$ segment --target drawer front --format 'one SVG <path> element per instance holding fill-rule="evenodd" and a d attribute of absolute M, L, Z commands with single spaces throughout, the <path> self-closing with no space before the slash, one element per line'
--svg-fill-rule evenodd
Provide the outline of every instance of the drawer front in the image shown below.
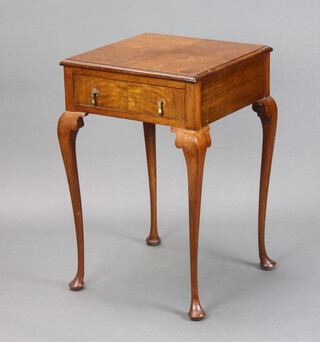
<path fill-rule="evenodd" d="M 74 89 L 74 103 L 77 105 L 82 105 L 123 111 L 128 112 L 166 118 L 181 121 L 185 121 L 185 90 L 183 89 L 152 85 L 147 84 L 108 79 L 88 76 L 75 74 L 73 77 Z M 92 105 L 92 89 L 98 89 L 99 95 L 95 97 L 95 106 Z M 161 106 L 162 114 L 157 113 L 159 109 L 158 100 L 164 100 Z"/>

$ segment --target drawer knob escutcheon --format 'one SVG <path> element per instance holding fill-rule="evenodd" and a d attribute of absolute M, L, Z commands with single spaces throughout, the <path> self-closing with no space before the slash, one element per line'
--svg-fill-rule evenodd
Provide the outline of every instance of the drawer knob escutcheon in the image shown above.
<path fill-rule="evenodd" d="M 95 88 L 94 87 L 91 91 L 91 102 L 93 106 L 96 106 L 96 98 L 99 94 L 99 90 Z"/>
<path fill-rule="evenodd" d="M 158 106 L 158 113 L 159 115 L 163 115 L 163 106 L 165 102 L 163 99 L 159 99 L 157 102 Z"/>

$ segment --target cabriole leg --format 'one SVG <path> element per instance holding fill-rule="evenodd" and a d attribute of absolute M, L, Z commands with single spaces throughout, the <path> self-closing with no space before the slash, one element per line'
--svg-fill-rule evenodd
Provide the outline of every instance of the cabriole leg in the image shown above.
<path fill-rule="evenodd" d="M 73 210 L 77 242 L 78 262 L 78 269 L 75 277 L 69 284 L 71 290 L 81 290 L 84 286 L 84 247 L 83 222 L 81 200 L 77 166 L 76 151 L 76 137 L 79 129 L 84 126 L 83 118 L 86 114 L 82 113 L 68 112 L 64 112 L 61 116 L 58 123 L 58 136 L 62 155 L 68 181 L 72 204 Z"/>
<path fill-rule="evenodd" d="M 266 252 L 265 243 L 265 226 L 267 202 L 269 183 L 275 139 L 277 123 L 277 107 L 273 97 L 268 97 L 258 102 L 253 104 L 253 109 L 261 119 L 263 131 L 263 138 L 262 157 L 261 166 L 260 183 L 259 206 L 258 229 L 259 254 L 260 260 L 260 268 L 267 270 L 271 270 L 275 268 L 276 262 L 269 258 Z"/>
<path fill-rule="evenodd" d="M 202 308 L 200 303 L 198 289 L 198 277 L 197 272 L 198 250 L 199 228 L 200 217 L 201 197 L 203 173 L 205 158 L 207 147 L 211 146 L 211 141 L 209 131 L 209 126 L 207 126 L 198 131 L 193 131 L 177 128 L 172 128 L 172 132 L 176 132 L 176 145 L 178 148 L 182 148 L 186 160 L 188 176 L 189 206 L 189 228 L 190 250 L 191 287 L 191 304 L 189 312 L 189 317 L 193 320 L 202 320 L 205 316 L 205 312 Z"/>

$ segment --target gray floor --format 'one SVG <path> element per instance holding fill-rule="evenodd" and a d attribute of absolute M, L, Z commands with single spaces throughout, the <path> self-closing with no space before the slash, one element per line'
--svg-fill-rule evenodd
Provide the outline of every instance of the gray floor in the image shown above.
<path fill-rule="evenodd" d="M 319 234 L 314 228 L 320 222 L 300 222 L 294 213 L 285 225 L 290 225 L 290 234 L 283 234 L 286 230 L 279 214 L 269 221 L 272 231 L 268 242 L 270 255 L 278 261 L 279 266 L 276 270 L 269 272 L 258 269 L 254 221 L 244 219 L 240 211 L 231 217 L 226 215 L 203 218 L 200 248 L 200 291 L 202 303 L 207 312 L 207 318 L 201 322 L 190 322 L 187 316 L 189 301 L 189 279 L 187 230 L 181 225 L 187 222 L 171 217 L 161 221 L 160 228 L 163 244 L 157 247 L 149 247 L 144 244 L 148 221 L 134 217 L 119 217 L 108 223 L 106 216 L 86 218 L 86 247 L 86 289 L 77 293 L 69 290 L 67 284 L 74 274 L 75 266 L 75 245 L 73 239 L 72 222 L 70 216 L 54 218 L 48 217 L 41 221 L 31 217 L 7 225 L 1 238 L 0 259 L 1 274 L 0 291 L 1 300 L 0 315 L 1 327 L 0 336 L 1 341 L 154 341 L 192 341 L 196 340 L 227 341 L 318 341 L 320 332 L 319 277 L 318 248 Z M 310 237 L 304 232 L 309 231 Z"/>

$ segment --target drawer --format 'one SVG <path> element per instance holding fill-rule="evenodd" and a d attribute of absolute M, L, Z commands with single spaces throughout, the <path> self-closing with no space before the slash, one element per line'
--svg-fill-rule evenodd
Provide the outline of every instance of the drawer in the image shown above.
<path fill-rule="evenodd" d="M 73 76 L 74 94 L 74 103 L 77 105 L 83 105 L 93 107 L 103 108 L 153 116 L 160 116 L 168 119 L 172 119 L 180 121 L 185 121 L 185 89 L 175 88 L 132 82 L 108 79 L 76 74 Z M 92 105 L 92 89 L 96 89 L 100 92 L 95 98 L 95 106 Z M 161 107 L 162 114 L 158 113 L 159 108 L 158 101 L 163 100 Z"/>

